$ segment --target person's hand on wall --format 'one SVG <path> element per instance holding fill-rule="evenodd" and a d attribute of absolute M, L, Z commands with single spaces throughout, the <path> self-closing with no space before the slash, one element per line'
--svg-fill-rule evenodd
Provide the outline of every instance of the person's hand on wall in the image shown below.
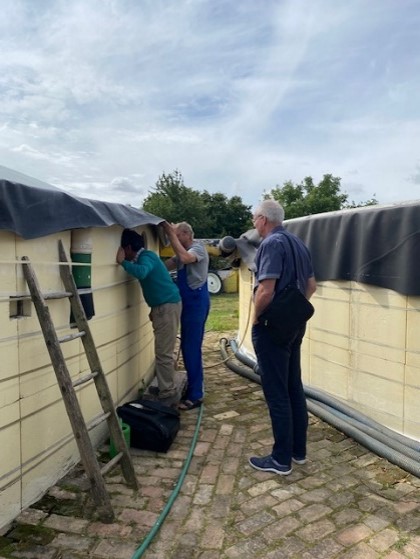
<path fill-rule="evenodd" d="M 125 252 L 123 248 L 121 247 L 119 247 L 117 251 L 116 258 L 116 262 L 120 265 L 125 259 Z"/>
<path fill-rule="evenodd" d="M 164 222 L 160 224 L 168 237 L 169 238 L 174 237 L 172 236 L 176 235 L 175 230 L 173 224 L 170 223 L 166 221 L 164 221 Z"/>

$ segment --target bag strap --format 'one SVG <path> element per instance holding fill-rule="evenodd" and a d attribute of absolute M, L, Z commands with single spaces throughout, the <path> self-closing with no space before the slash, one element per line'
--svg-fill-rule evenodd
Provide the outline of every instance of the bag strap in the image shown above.
<path fill-rule="evenodd" d="M 298 280 L 297 267 L 295 251 L 292 243 L 286 232 L 282 231 L 281 235 L 282 234 L 285 237 L 289 244 L 292 254 L 294 266 L 295 278 L 296 285 L 298 286 L 299 282 Z"/>

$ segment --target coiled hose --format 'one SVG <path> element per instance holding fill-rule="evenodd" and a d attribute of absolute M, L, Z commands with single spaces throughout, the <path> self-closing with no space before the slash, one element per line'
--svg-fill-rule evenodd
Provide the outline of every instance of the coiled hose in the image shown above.
<path fill-rule="evenodd" d="M 420 478 L 420 443 L 414 440 L 393 431 L 331 396 L 319 390 L 304 386 L 308 409 L 312 413 L 324 420 L 378 455 L 397 465 L 406 471 Z M 261 380 L 257 362 L 239 350 L 235 340 L 220 339 L 220 350 L 224 359 L 228 359 L 227 344 L 229 344 L 235 356 L 240 363 L 236 363 L 229 359 L 226 363 L 231 370 L 261 385 Z"/>

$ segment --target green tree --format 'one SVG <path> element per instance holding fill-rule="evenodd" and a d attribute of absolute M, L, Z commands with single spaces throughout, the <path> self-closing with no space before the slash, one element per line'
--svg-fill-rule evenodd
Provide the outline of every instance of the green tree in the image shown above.
<path fill-rule="evenodd" d="M 153 192 L 146 197 L 143 204 L 143 209 L 170 222 L 177 223 L 175 222 L 186 221 L 191 224 L 198 238 L 205 230 L 209 223 L 206 208 L 200 192 L 192 189 L 185 186 L 182 174 L 177 170 L 170 174 L 162 174 L 159 178 Z"/>
<path fill-rule="evenodd" d="M 230 199 L 222 193 L 211 194 L 205 190 L 202 195 L 208 214 L 209 222 L 209 238 L 221 238 L 227 235 L 237 238 L 248 229 L 252 227 L 252 217 L 251 206 L 247 206 L 243 204 L 242 199 L 238 196 L 234 196 Z"/>
<path fill-rule="evenodd" d="M 295 185 L 290 181 L 285 182 L 282 188 L 277 186 L 267 193 L 263 194 L 265 199 L 271 197 L 281 203 L 285 210 L 286 219 L 290 219 L 307 215 L 334 211 L 347 208 L 351 208 L 377 204 L 377 200 L 373 198 L 364 203 L 357 205 L 348 202 L 348 194 L 341 192 L 341 178 L 329 174 L 325 174 L 320 182 L 316 185 L 310 176 L 306 177 L 300 184 Z"/>
<path fill-rule="evenodd" d="M 226 235 L 230 235 L 236 238 L 252 226 L 252 219 L 251 206 L 244 205 L 240 197 L 234 196 L 230 199 L 222 193 L 211 194 L 206 190 L 202 192 L 185 186 L 182 175 L 178 170 L 173 173 L 159 177 L 153 192 L 146 197 L 143 205 L 143 209 L 170 222 L 188 221 L 193 228 L 197 238 L 220 238 Z"/>

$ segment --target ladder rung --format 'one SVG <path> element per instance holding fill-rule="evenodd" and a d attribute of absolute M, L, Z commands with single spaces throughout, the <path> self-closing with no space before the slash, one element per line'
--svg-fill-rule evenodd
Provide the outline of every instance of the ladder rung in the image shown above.
<path fill-rule="evenodd" d="M 74 295 L 70 292 L 53 292 L 51 293 L 44 293 L 43 296 L 44 300 L 57 299 L 68 298 L 73 296 Z"/>
<path fill-rule="evenodd" d="M 101 468 L 101 474 L 104 476 L 116 466 L 120 461 L 123 458 L 124 454 L 122 451 L 115 456 Z"/>
<path fill-rule="evenodd" d="M 73 382 L 73 387 L 76 387 L 85 383 L 94 378 L 98 375 L 98 372 L 93 372 Z"/>
<path fill-rule="evenodd" d="M 74 340 L 75 339 L 83 337 L 85 335 L 85 331 L 81 331 L 79 332 L 74 334 L 70 334 L 57 339 L 61 343 L 62 343 Z"/>
<path fill-rule="evenodd" d="M 111 414 L 111 412 L 107 412 L 107 413 L 102 414 L 97 417 L 88 423 L 86 425 L 87 429 L 90 430 L 99 425 L 109 418 Z"/>

